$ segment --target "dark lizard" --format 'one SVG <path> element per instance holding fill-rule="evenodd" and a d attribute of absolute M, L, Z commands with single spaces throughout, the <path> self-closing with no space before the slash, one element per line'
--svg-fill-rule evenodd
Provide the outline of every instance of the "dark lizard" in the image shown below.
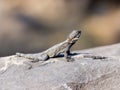
<path fill-rule="evenodd" d="M 56 45 L 55 45 L 48 49 L 42 52 L 35 54 L 30 54 L 16 53 L 17 56 L 22 57 L 29 59 L 31 59 L 33 63 L 34 62 L 41 61 L 45 61 L 49 59 L 50 58 L 56 57 L 57 56 L 62 53 L 63 53 L 65 58 L 66 58 L 67 62 L 72 61 L 75 59 L 71 58 L 71 55 L 70 50 L 73 45 L 77 42 L 81 35 L 81 31 L 77 30 L 73 30 L 75 31 L 71 31 L 73 32 L 71 33 L 70 34 L 65 41 L 62 42 Z M 105 59 L 106 57 L 99 56 L 89 55 L 83 55 L 83 58 L 87 58 L 98 59 Z"/>

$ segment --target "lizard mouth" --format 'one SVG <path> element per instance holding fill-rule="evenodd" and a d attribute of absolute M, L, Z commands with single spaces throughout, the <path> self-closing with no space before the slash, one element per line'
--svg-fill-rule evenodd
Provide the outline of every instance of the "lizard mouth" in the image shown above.
<path fill-rule="evenodd" d="M 78 40 L 80 36 L 80 34 L 78 34 L 74 39 L 74 40 Z"/>
<path fill-rule="evenodd" d="M 80 38 L 77 37 L 75 38 L 74 39 L 74 40 L 78 40 Z"/>

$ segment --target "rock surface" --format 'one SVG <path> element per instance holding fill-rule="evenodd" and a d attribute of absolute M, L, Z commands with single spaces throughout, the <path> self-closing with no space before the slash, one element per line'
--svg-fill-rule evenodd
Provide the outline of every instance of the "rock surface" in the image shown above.
<path fill-rule="evenodd" d="M 33 63 L 29 62 L 29 60 L 19 57 L 14 56 L 16 55 L 5 57 L 1 57 L 0 60 L 0 90 L 120 90 L 120 44 L 116 44 L 114 45 L 107 46 L 101 47 L 85 50 L 77 51 L 75 52 L 79 54 L 72 56 L 76 59 L 75 60 L 74 62 L 66 62 L 63 57 L 55 58 L 53 58 L 45 62 L 41 62 Z M 106 59 L 100 59 L 82 58 L 82 55 L 85 54 L 89 54 L 98 55 L 109 57 Z"/>

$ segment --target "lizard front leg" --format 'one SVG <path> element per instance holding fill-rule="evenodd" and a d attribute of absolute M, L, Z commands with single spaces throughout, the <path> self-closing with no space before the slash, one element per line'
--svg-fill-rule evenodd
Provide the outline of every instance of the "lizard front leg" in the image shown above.
<path fill-rule="evenodd" d="M 34 54 L 26 54 L 20 53 L 16 53 L 17 56 L 22 57 L 29 59 L 31 59 L 32 62 L 45 61 L 49 59 L 49 56 L 46 54 L 40 54 L 42 53 Z"/>
<path fill-rule="evenodd" d="M 67 47 L 66 48 L 64 52 L 64 57 L 66 58 L 67 62 L 74 61 L 73 57 L 72 59 L 71 56 L 70 51 L 71 45 Z"/>

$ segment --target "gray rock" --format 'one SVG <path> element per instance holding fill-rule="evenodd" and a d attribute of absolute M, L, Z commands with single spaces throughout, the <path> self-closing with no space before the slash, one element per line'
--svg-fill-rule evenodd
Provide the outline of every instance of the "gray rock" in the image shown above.
<path fill-rule="evenodd" d="M 55 58 L 49 60 L 45 62 L 41 62 L 33 63 L 29 62 L 29 60 L 24 58 L 16 57 L 15 55 L 6 57 L 1 57 L 0 60 L 0 90 L 120 90 L 120 44 L 115 44 L 117 45 L 113 45 L 95 48 L 86 50 L 76 51 L 76 53 L 80 53 L 78 55 L 74 55 L 75 61 L 73 62 L 66 62 L 63 57 Z M 81 58 L 82 54 L 89 54 L 87 53 L 91 53 L 94 55 L 100 55 L 109 57 L 105 59 L 96 59 L 94 60 L 90 58 Z"/>

